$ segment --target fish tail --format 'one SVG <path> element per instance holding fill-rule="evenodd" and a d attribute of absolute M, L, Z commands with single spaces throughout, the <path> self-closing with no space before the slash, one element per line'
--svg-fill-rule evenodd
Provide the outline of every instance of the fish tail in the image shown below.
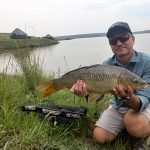
<path fill-rule="evenodd" d="M 56 92 L 57 91 L 59 90 L 55 88 L 53 82 L 54 84 L 54 80 L 50 80 L 45 83 L 37 86 L 37 88 L 41 93 L 43 97 L 45 97 L 51 94 Z"/>

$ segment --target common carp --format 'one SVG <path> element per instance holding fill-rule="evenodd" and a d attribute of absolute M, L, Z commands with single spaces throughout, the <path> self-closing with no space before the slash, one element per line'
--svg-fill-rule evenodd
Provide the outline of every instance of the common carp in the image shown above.
<path fill-rule="evenodd" d="M 143 79 L 137 76 L 137 75 L 122 67 L 115 66 L 109 65 L 105 65 L 97 64 L 95 65 L 82 67 L 69 72 L 65 74 L 59 78 L 47 81 L 47 82 L 38 86 L 37 87 L 42 94 L 43 96 L 47 96 L 59 90 L 66 88 L 71 88 L 75 82 L 79 79 L 84 81 L 87 87 L 87 91 L 92 95 L 100 95 L 104 94 L 109 93 L 113 90 L 112 89 L 116 87 L 116 85 L 120 84 L 124 86 L 126 89 L 129 85 L 130 86 L 135 90 L 136 89 L 143 89 L 147 87 L 149 85 Z"/>

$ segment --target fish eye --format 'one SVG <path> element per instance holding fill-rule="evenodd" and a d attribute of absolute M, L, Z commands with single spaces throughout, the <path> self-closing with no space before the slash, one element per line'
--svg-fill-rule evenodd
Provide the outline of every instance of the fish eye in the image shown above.
<path fill-rule="evenodd" d="M 138 80 L 136 79 L 133 80 L 134 83 L 138 83 Z"/>

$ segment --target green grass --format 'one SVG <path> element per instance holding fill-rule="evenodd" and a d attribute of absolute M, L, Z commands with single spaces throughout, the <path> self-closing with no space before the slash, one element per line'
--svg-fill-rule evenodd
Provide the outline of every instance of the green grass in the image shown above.
<path fill-rule="evenodd" d="M 35 86 L 41 82 L 49 79 L 49 77 L 45 77 L 42 72 L 38 63 L 31 61 L 29 57 L 28 59 L 22 61 L 20 64 L 22 67 L 22 74 L 10 75 L 3 73 L 0 74 L 0 149 L 9 150 L 100 150 L 123 150 L 122 140 L 119 138 L 114 142 L 109 144 L 99 145 L 93 142 L 92 137 L 92 127 L 91 127 L 94 116 L 95 110 L 95 106 L 93 105 L 90 107 L 86 117 L 64 124 L 59 123 L 55 125 L 51 120 L 53 118 L 48 116 L 42 119 L 38 114 L 33 112 L 29 113 L 21 111 L 20 106 L 25 105 L 36 104 L 40 103 L 43 99 L 40 95 Z M 46 98 L 50 101 L 53 101 L 58 104 L 64 105 L 77 106 L 87 106 L 85 98 L 81 98 L 72 94 L 68 90 L 64 89 Z M 99 109 L 99 113 L 107 105 L 107 101 L 108 97 L 105 97 L 104 101 L 100 103 Z"/>
<path fill-rule="evenodd" d="M 53 40 L 39 37 L 31 37 L 31 39 L 12 39 L 10 38 L 10 34 L 8 33 L 0 33 L 0 48 L 1 50 L 6 49 L 13 49 L 20 48 L 18 49 L 22 48 L 26 48 L 37 47 L 45 46 L 49 45 L 58 44 L 58 41 L 57 40 Z"/>

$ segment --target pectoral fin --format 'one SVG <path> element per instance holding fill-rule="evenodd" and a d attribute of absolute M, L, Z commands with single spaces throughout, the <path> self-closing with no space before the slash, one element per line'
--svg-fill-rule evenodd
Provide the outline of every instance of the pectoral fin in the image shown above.
<path fill-rule="evenodd" d="M 97 104 L 99 102 L 104 98 L 105 94 L 101 94 L 103 95 L 99 95 L 99 96 L 96 100 Z"/>
<path fill-rule="evenodd" d="M 88 100 L 88 104 L 90 105 L 98 100 L 98 102 L 100 97 L 102 100 L 103 96 L 105 95 L 101 95 L 96 93 L 89 93 Z M 101 97 L 102 97 L 102 98 L 101 98 Z"/>

